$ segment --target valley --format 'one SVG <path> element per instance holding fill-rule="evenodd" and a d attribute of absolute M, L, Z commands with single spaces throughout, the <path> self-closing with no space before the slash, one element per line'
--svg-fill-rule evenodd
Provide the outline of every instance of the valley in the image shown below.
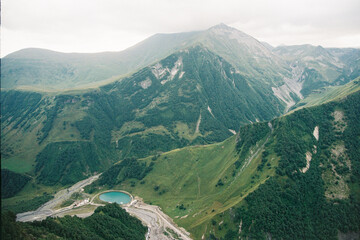
<path fill-rule="evenodd" d="M 307 45 L 272 47 L 234 28 L 221 24 L 202 31 L 171 34 L 157 34 L 124 51 L 92 54 L 60 53 L 42 49 L 24 49 L 2 58 L 1 124 L 2 212 L 10 211 L 17 215 L 16 222 L 10 212 L 3 216 L 15 228 L 22 228 L 22 233 L 64 238 L 64 233 L 85 238 L 91 233 L 97 218 L 104 220 L 96 239 L 106 239 L 110 236 L 135 236 L 140 239 L 271 239 L 336 239 L 338 235 L 355 234 L 360 233 L 360 152 L 360 111 L 360 50 L 355 48 L 338 49 Z M 100 193 L 116 191 L 125 191 L 133 196 L 132 202 L 124 205 L 106 204 L 99 199 Z M 84 233 L 70 230 L 74 221 L 78 223 Z"/>

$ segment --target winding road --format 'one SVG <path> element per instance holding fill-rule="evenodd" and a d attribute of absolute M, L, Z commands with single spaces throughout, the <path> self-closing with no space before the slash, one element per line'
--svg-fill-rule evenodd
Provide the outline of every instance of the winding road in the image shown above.
<path fill-rule="evenodd" d="M 70 198 L 73 193 L 78 192 L 86 186 L 98 179 L 101 174 L 98 174 L 86 179 L 79 182 L 70 187 L 71 188 L 60 190 L 62 191 L 57 192 L 53 199 L 47 202 L 36 210 L 17 214 L 17 221 L 25 222 L 38 220 L 42 220 L 49 216 L 52 216 L 59 213 L 69 210 L 73 208 L 68 207 L 57 210 L 54 210 L 56 206 L 60 204 L 62 202 Z"/>

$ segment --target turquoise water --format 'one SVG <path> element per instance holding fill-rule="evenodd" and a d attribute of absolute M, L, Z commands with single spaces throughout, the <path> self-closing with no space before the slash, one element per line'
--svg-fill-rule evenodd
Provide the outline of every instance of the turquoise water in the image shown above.
<path fill-rule="evenodd" d="M 125 204 L 130 202 L 131 201 L 131 197 L 127 194 L 122 192 L 112 191 L 114 192 L 107 192 L 100 195 L 100 200 L 112 203 L 115 202 L 119 204 Z"/>

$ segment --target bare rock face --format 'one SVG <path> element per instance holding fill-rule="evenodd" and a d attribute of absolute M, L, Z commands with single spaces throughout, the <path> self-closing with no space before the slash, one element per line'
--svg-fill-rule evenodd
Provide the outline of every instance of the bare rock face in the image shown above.
<path fill-rule="evenodd" d="M 147 80 L 145 80 L 141 82 L 140 81 L 140 86 L 144 89 L 146 89 L 151 86 L 152 82 L 150 78 L 149 77 L 145 79 Z"/>

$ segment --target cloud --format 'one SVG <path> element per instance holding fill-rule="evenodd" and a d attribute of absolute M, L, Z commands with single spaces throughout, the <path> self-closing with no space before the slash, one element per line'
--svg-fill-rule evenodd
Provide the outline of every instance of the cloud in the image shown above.
<path fill-rule="evenodd" d="M 316 0 L 271 0 L 254 0 L 250 1 L 226 0 L 120 0 L 2 0 L 2 56 L 19 49 L 29 47 L 39 47 L 68 52 L 93 52 L 110 50 L 115 51 L 124 49 L 153 34 L 160 32 L 176 32 L 200 30 L 206 29 L 221 22 L 228 24 L 273 45 L 309 43 L 318 45 L 342 47 L 354 46 L 359 47 L 358 37 L 360 33 L 360 15 L 358 11 L 360 7 L 360 1 L 356 0 Z"/>

